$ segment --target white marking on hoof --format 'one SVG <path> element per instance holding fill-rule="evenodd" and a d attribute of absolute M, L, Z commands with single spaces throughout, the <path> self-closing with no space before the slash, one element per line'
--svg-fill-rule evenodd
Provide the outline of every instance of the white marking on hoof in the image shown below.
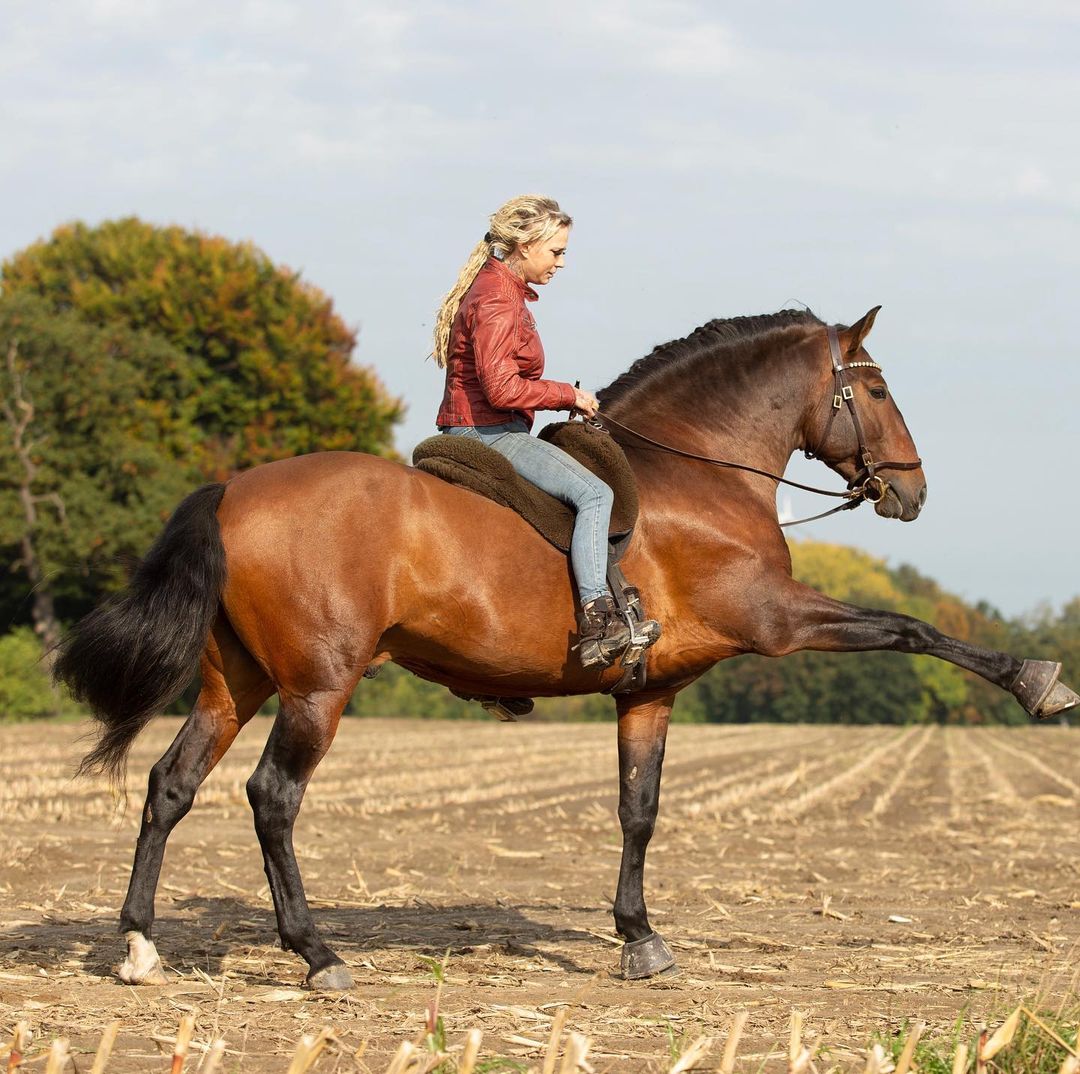
<path fill-rule="evenodd" d="M 307 982 L 309 989 L 323 991 L 341 991 L 351 989 L 354 983 L 352 976 L 346 966 L 340 963 L 335 963 L 320 970 L 308 977 Z"/>
<path fill-rule="evenodd" d="M 129 985 L 162 985 L 167 983 L 167 978 L 162 967 L 155 945 L 138 931 L 130 931 L 125 934 L 128 946 L 128 955 L 118 972 L 120 979 Z"/>

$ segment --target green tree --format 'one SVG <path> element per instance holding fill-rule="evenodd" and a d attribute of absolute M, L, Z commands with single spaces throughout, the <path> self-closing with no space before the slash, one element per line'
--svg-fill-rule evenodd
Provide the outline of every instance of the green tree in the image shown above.
<path fill-rule="evenodd" d="M 371 370 L 350 363 L 357 338 L 333 309 L 332 300 L 293 271 L 277 266 L 257 247 L 175 227 L 156 227 L 132 217 L 91 227 L 79 222 L 58 228 L 48 240 L 35 243 L 10 257 L 0 269 L 0 293 L 30 293 L 42 297 L 55 312 L 69 312 L 100 328 L 120 326 L 154 335 L 186 355 L 198 388 L 193 418 L 202 434 L 195 459 L 203 475 L 220 478 L 250 465 L 316 450 L 344 449 L 391 454 L 393 424 L 403 415 L 400 401 L 390 397 Z"/>
<path fill-rule="evenodd" d="M 191 421 L 196 387 L 184 354 L 156 337 L 120 326 L 95 327 L 72 313 L 54 314 L 43 300 L 27 294 L 3 295 L 0 302 L 0 560 L 12 565 L 0 588 L 0 623 L 31 620 L 43 643 L 51 646 L 56 636 L 54 597 L 68 614 L 84 611 L 93 598 L 121 582 L 124 562 L 143 552 L 173 507 L 197 478 L 190 460 L 200 436 Z"/>
<path fill-rule="evenodd" d="M 42 644 L 26 626 L 0 636 L 0 721 L 50 716 L 72 706 L 53 693 L 48 673 L 42 659 L 43 651 Z"/>

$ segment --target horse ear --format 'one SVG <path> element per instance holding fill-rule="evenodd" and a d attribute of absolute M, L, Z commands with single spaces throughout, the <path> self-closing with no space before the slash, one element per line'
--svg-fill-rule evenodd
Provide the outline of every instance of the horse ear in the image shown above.
<path fill-rule="evenodd" d="M 849 328 L 843 330 L 839 333 L 844 342 L 844 352 L 849 357 L 855 355 L 870 332 L 872 328 L 877 314 L 882 307 L 878 305 L 867 312 L 862 318 Z"/>

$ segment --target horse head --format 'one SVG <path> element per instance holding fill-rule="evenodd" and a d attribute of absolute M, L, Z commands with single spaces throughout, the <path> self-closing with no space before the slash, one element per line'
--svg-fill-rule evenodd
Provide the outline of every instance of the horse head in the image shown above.
<path fill-rule="evenodd" d="M 865 498 L 873 503 L 878 516 L 911 521 L 918 517 L 926 498 L 926 480 L 912 437 L 886 383 L 880 366 L 870 356 L 863 344 L 881 307 L 874 307 L 850 327 L 827 328 L 821 335 L 820 394 L 826 402 L 812 407 L 804 436 L 808 455 L 817 457 L 846 479 L 851 487 L 865 488 Z"/>

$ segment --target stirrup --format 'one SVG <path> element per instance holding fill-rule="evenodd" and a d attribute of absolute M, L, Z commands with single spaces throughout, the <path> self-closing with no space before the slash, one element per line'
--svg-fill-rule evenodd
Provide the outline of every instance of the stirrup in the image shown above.
<path fill-rule="evenodd" d="M 618 680 L 607 687 L 604 692 L 617 695 L 624 695 L 643 689 L 647 680 L 645 651 L 657 642 L 661 635 L 660 623 L 648 618 L 639 589 L 630 584 L 613 557 L 608 563 L 608 583 L 620 616 L 630 626 L 631 642 L 619 659 L 618 666 L 622 672 Z"/>
<path fill-rule="evenodd" d="M 451 688 L 450 692 L 455 696 L 469 702 L 476 701 L 489 713 L 504 722 L 516 722 L 517 717 L 527 715 L 533 711 L 534 703 L 531 698 L 505 697 L 500 697 L 489 695 L 478 695 L 459 691 Z"/>
<path fill-rule="evenodd" d="M 632 672 L 641 660 L 645 651 L 658 641 L 662 631 L 658 621 L 646 619 L 638 620 L 632 612 L 627 612 L 625 617 L 630 629 L 630 640 L 626 648 L 621 655 L 620 666 Z"/>

